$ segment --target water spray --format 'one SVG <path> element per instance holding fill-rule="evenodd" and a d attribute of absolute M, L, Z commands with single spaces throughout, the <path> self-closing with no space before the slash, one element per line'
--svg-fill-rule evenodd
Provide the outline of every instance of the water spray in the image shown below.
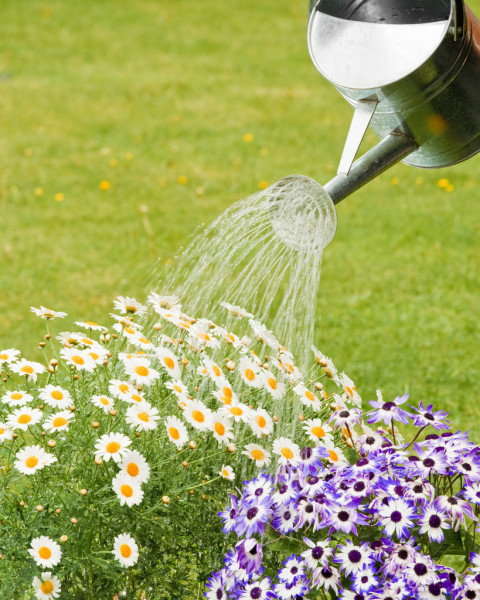
<path fill-rule="evenodd" d="M 336 220 L 331 216 L 335 205 L 399 161 L 418 168 L 441 168 L 462 162 L 480 151 L 480 22 L 462 0 L 317 0 L 310 3 L 310 15 L 307 38 L 310 55 L 316 68 L 355 109 L 336 176 L 323 186 L 309 184 L 310 196 L 315 195 L 319 213 L 329 215 L 322 226 L 319 219 L 310 231 L 322 229 L 318 246 L 325 247 L 334 236 Z M 307 251 L 314 245 L 310 242 L 298 242 L 297 232 L 302 222 L 304 231 L 311 209 L 302 212 L 301 206 L 309 206 L 306 189 L 290 185 L 288 199 L 285 195 L 285 184 L 292 178 L 286 178 L 271 187 L 281 196 L 274 206 L 285 207 L 285 213 L 272 210 L 272 227 L 280 231 L 283 241 L 293 247 Z M 381 141 L 355 161 L 356 155 L 369 126 Z M 297 203 L 296 219 L 290 220 L 294 208 L 287 208 L 290 202 Z"/>

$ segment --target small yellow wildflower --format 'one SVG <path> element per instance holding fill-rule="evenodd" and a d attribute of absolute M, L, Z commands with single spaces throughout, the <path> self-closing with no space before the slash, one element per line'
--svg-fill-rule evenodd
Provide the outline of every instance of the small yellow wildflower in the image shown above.
<path fill-rule="evenodd" d="M 269 185 L 267 181 L 263 180 L 262 179 L 259 183 L 259 188 L 262 190 L 266 189 L 268 186 Z"/>
<path fill-rule="evenodd" d="M 391 180 L 391 185 L 395 186 L 399 184 L 399 178 L 397 177 L 393 177 Z"/>
<path fill-rule="evenodd" d="M 99 186 L 101 190 L 106 190 L 110 189 L 111 185 L 109 181 L 104 180 L 100 182 Z"/>
<path fill-rule="evenodd" d="M 185 175 L 182 175 L 178 177 L 178 183 L 182 184 L 180 185 L 185 185 L 187 183 L 188 179 Z"/>
<path fill-rule="evenodd" d="M 55 201 L 60 202 L 64 200 L 64 194 L 62 193 L 56 193 L 54 197 Z"/>
<path fill-rule="evenodd" d="M 449 184 L 444 188 L 446 192 L 452 192 L 454 190 L 454 186 L 453 184 Z"/>
<path fill-rule="evenodd" d="M 243 137 L 244 141 L 248 143 L 249 142 L 251 142 L 254 138 L 253 134 L 251 133 L 246 133 Z"/>
<path fill-rule="evenodd" d="M 118 166 L 117 165 L 117 160 L 113 158 L 112 157 L 109 161 L 109 165 L 112 167 Z"/>
<path fill-rule="evenodd" d="M 40 187 L 36 187 L 34 191 L 35 195 L 40 196 L 43 194 L 43 189 Z"/>
<path fill-rule="evenodd" d="M 438 180 L 437 185 L 441 188 L 446 188 L 449 184 L 449 180 L 446 178 L 442 178 Z"/>

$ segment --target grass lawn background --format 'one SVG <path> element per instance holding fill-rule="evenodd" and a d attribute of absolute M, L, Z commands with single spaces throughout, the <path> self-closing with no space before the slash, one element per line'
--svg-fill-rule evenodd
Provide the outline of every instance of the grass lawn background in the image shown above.
<path fill-rule="evenodd" d="M 70 3 L 63 0 L 3 0 L 0 33 L 0 165 L 0 348 L 19 347 L 27 358 L 38 358 L 37 344 L 42 338 L 45 326 L 28 308 L 43 305 L 69 313 L 70 319 L 55 322 L 55 332 L 69 329 L 73 320 L 105 321 L 115 294 L 145 297 L 154 264 L 174 255 L 200 223 L 209 223 L 233 202 L 258 190 L 261 182 L 272 183 L 290 173 L 304 173 L 325 184 L 335 173 L 353 110 L 315 70 L 306 48 L 307 2 L 288 0 L 248 0 L 234 4 L 217 0 L 137 0 L 126 3 L 115 0 Z M 422 171 L 399 164 L 337 206 L 338 234 L 324 254 L 315 343 L 355 380 L 364 400 L 372 399 L 378 386 L 387 398 L 410 391 L 412 399 L 450 410 L 455 427 L 470 429 L 479 440 L 480 272 L 480 197 L 478 156 L 452 168 Z M 449 193 L 437 183 L 446 177 L 454 188 Z M 376 142 L 374 134 L 368 134 L 363 148 Z M 480 0 L 468 3 L 480 15 Z"/>

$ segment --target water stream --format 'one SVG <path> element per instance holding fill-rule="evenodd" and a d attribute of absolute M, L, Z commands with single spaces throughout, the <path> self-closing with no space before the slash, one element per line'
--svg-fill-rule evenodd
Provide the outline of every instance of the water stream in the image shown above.
<path fill-rule="evenodd" d="M 316 303 L 319 286 L 323 248 L 332 240 L 336 226 L 336 217 L 332 201 L 320 185 L 309 177 L 295 175 L 284 178 L 265 190 L 233 204 L 209 226 L 195 235 L 190 243 L 167 268 L 163 268 L 157 275 L 154 290 L 160 294 L 172 294 L 181 298 L 184 311 L 198 318 L 203 317 L 226 323 L 227 312 L 218 303 L 224 301 L 243 307 L 273 331 L 278 340 L 292 352 L 300 366 L 304 363 L 313 339 Z M 245 335 L 253 336 L 245 318 Z M 234 326 L 238 332 L 238 321 Z"/>

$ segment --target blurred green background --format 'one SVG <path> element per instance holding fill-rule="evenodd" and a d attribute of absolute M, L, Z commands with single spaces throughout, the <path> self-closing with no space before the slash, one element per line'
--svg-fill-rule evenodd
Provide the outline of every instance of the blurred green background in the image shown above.
<path fill-rule="evenodd" d="M 105 322 L 115 294 L 145 297 L 156 261 L 165 262 L 183 246 L 200 223 L 209 223 L 229 205 L 290 173 L 303 173 L 325 184 L 335 173 L 353 110 L 315 70 L 306 47 L 307 0 L 247 0 L 235 3 L 216 0 L 138 0 L 130 1 L 2 0 L 0 34 L 0 259 L 0 347 L 19 347 L 27 358 L 34 358 L 45 326 L 28 308 L 43 305 L 70 314 L 55 330 L 67 330 L 75 319 Z M 478 393 L 480 336 L 479 311 L 480 192 L 478 156 L 452 168 L 428 171 L 398 165 L 337 206 L 338 233 L 324 254 L 315 343 L 354 379 L 365 401 L 373 398 L 377 386 L 389 397 L 409 391 L 413 401 L 422 401 L 451 411 L 454 424 L 480 434 Z M 376 141 L 374 134 L 368 134 L 364 149 Z M 480 15 L 480 0 L 468 4 Z"/>

